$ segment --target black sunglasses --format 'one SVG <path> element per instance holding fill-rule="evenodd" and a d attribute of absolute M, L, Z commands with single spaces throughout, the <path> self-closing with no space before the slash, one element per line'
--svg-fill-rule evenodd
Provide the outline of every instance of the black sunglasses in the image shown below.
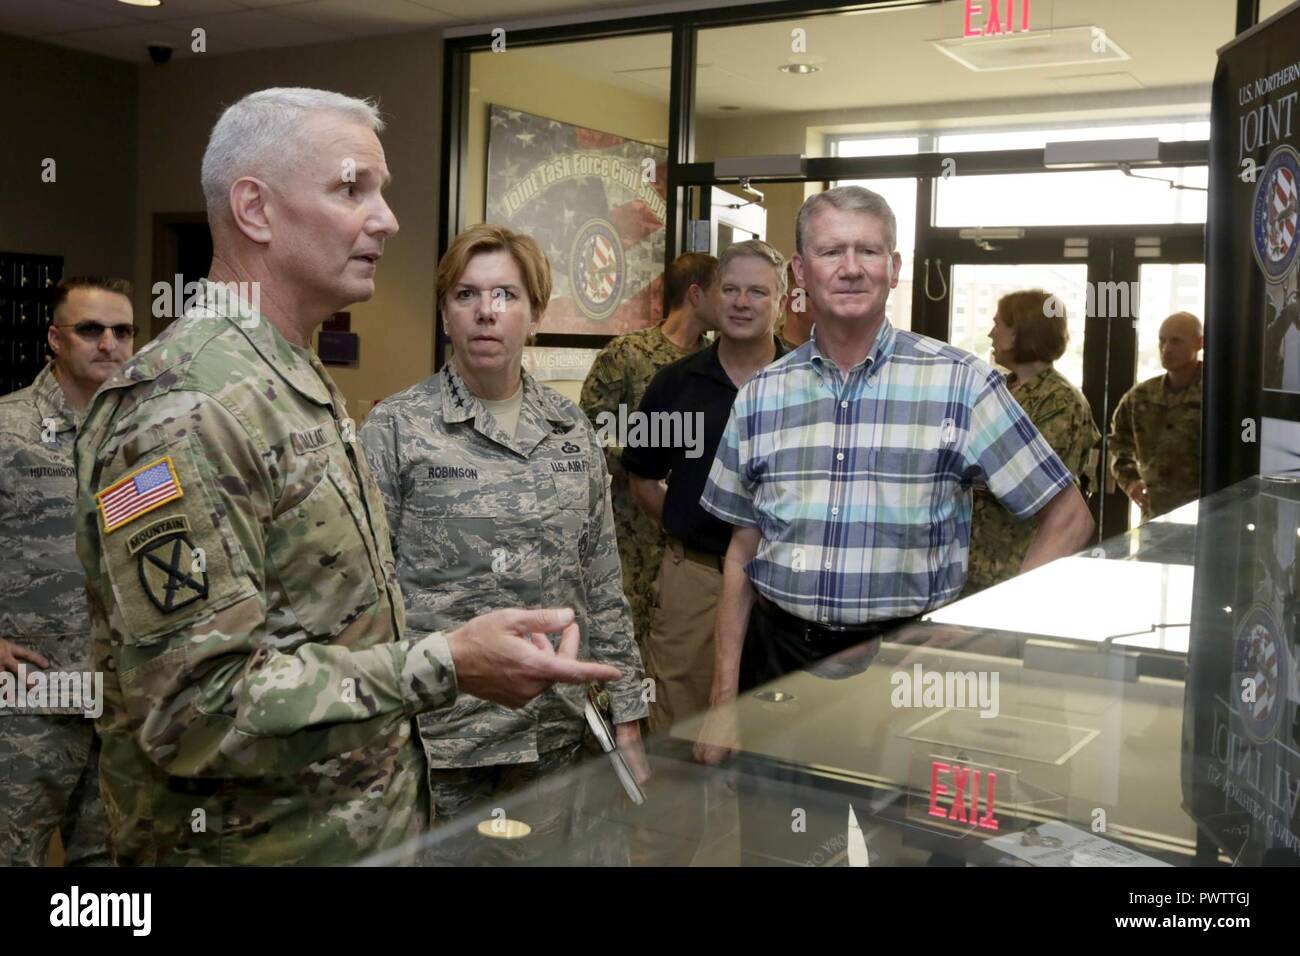
<path fill-rule="evenodd" d="M 89 342 L 96 342 L 100 340 L 106 330 L 111 330 L 118 341 L 126 341 L 134 338 L 136 330 L 134 324 L 123 324 L 108 326 L 96 321 L 85 321 L 74 324 L 54 324 L 59 328 L 70 328 L 81 338 Z"/>

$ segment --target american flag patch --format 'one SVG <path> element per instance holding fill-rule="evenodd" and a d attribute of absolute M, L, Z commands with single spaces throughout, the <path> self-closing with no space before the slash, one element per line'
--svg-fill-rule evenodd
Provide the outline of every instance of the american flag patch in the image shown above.
<path fill-rule="evenodd" d="M 166 456 L 138 469 L 97 494 L 96 499 L 103 521 L 105 533 L 110 533 L 142 515 L 184 495 L 171 456 Z"/>

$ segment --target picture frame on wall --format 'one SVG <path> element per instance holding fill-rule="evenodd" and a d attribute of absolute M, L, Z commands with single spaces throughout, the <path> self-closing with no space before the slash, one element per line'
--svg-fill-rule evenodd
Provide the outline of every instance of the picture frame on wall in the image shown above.
<path fill-rule="evenodd" d="M 536 238 L 552 265 L 553 293 L 538 333 L 608 337 L 655 325 L 662 317 L 663 264 L 666 246 L 666 148 L 496 105 L 490 104 L 485 219 Z"/>

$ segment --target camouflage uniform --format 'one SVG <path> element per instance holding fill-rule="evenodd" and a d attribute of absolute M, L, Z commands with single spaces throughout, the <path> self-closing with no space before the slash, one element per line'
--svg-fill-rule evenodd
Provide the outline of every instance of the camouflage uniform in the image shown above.
<path fill-rule="evenodd" d="M 572 606 L 583 637 L 580 656 L 618 667 L 623 677 L 607 686 L 614 723 L 644 718 L 649 709 L 641 694 L 642 667 L 623 590 L 603 458 L 594 432 L 577 406 L 524 374 L 522 403 L 515 435 L 505 434 L 449 363 L 437 374 L 379 404 L 367 418 L 360 437 L 390 518 L 393 552 L 411 626 L 422 630 L 451 629 L 481 613 L 501 607 Z M 517 711 L 463 693 L 451 709 L 418 720 L 428 766 L 434 817 L 444 819 L 494 791 L 499 766 L 539 762 L 557 769 L 577 758 L 584 735 L 584 686 L 556 685 Z M 481 848 L 489 854 L 507 841 L 484 841 Z M 563 749 L 573 756 L 567 761 L 554 758 Z"/>
<path fill-rule="evenodd" d="M 1168 512 L 1200 497 L 1200 462 L 1202 387 L 1199 362 L 1195 382 L 1180 391 L 1167 389 L 1165 375 L 1154 377 L 1134 386 L 1121 400 L 1115 410 L 1109 442 L 1110 468 L 1122 494 L 1134 480 L 1142 479 L 1149 490 L 1150 507 L 1142 512 L 1144 521 Z"/>
<path fill-rule="evenodd" d="M 596 357 L 584 383 L 580 398 L 581 407 L 594 426 L 600 413 L 609 412 L 617 418 L 620 405 L 626 406 L 628 413 L 636 410 L 649 383 L 659 369 L 695 351 L 678 347 L 663 332 L 660 326 L 622 334 L 602 349 Z M 637 643 L 645 660 L 654 603 L 652 589 L 662 558 L 667 539 L 659 526 L 632 502 L 627 476 L 620 461 L 622 447 L 606 447 L 605 452 L 606 466 L 611 476 L 611 499 L 626 596 L 631 607 Z"/>
<path fill-rule="evenodd" d="M 454 673 L 446 638 L 439 633 L 403 640 L 404 616 L 381 502 L 346 415 L 344 399 L 313 352 L 291 344 L 260 316 L 239 320 L 205 282 L 206 312 L 190 312 L 134 357 L 95 397 L 77 441 L 77 549 L 87 572 L 95 662 L 106 672 L 100 780 L 118 862 L 172 864 L 349 863 L 417 836 L 427 813 L 422 759 L 411 733 L 411 716 L 455 699 Z M 152 485 L 159 463 L 173 470 L 180 497 L 153 489 L 155 509 L 109 528 L 96 495 L 136 476 Z"/>
<path fill-rule="evenodd" d="M 1082 493 L 1087 497 L 1096 487 L 1096 459 L 1100 436 L 1087 401 L 1081 392 L 1054 368 L 1050 367 L 1026 381 L 1007 380 L 1011 392 L 1043 437 L 1073 474 Z M 963 595 L 968 595 L 1018 575 L 1036 528 L 1034 521 L 1017 521 L 984 490 L 977 490 L 974 497 L 969 568 Z"/>
<path fill-rule="evenodd" d="M 83 673 L 89 670 L 89 627 L 83 573 L 75 553 L 73 445 L 81 414 L 67 405 L 51 365 L 46 367 L 29 387 L 0 398 L 0 552 L 5 558 L 0 564 L 0 636 L 42 654 L 50 663 L 50 670 Z M 54 831 L 59 829 L 68 865 L 107 864 L 107 828 L 98 786 L 98 742 L 91 719 L 50 708 L 0 708 L 0 866 L 44 865 Z"/>

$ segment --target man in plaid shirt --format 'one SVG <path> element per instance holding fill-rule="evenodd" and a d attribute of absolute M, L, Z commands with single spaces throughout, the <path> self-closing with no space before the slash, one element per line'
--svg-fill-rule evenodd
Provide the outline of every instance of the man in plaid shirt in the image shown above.
<path fill-rule="evenodd" d="M 1094 533 L 1094 522 L 1069 472 L 1014 400 L 999 373 L 987 363 L 945 343 L 893 327 L 885 318 L 886 301 L 901 268 L 894 214 L 882 196 L 860 187 L 844 185 L 809 198 L 798 215 L 793 267 L 816 321 L 812 339 L 751 379 L 736 399 L 700 504 L 733 527 L 717 614 L 712 709 L 695 752 L 706 763 L 720 762 L 736 744 L 732 703 L 739 692 L 871 639 L 957 597 L 967 570 L 973 485 L 984 485 L 1010 513 L 1039 526 L 1021 570 L 1028 570 L 1084 547 Z"/>

